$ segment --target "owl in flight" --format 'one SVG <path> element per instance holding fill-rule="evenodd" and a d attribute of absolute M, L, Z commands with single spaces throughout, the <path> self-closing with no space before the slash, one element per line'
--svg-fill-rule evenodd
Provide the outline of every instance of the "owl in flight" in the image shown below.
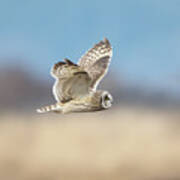
<path fill-rule="evenodd" d="M 94 45 L 94 47 L 89 50 L 82 56 L 77 64 L 73 63 L 68 59 L 64 59 L 64 62 L 59 62 L 54 65 L 51 70 L 51 75 L 56 79 L 55 83 L 53 87 L 53 94 L 57 102 L 56 104 L 51 105 L 39 108 L 37 111 L 38 113 L 53 112 L 65 113 L 74 112 L 84 112 L 101 110 L 110 108 L 112 104 L 113 99 L 110 93 L 106 91 L 100 90 L 96 90 L 98 85 L 107 72 L 111 60 L 112 54 L 112 48 L 108 40 L 105 38 L 104 40 Z"/>

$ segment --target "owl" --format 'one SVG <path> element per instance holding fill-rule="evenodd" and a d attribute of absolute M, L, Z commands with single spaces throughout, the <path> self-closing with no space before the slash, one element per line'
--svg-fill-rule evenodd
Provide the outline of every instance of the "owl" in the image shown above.
<path fill-rule="evenodd" d="M 93 48 L 89 49 L 80 59 L 77 65 L 68 59 L 64 59 L 64 61 L 59 62 L 55 64 L 52 68 L 50 73 L 55 79 L 55 83 L 53 87 L 53 94 L 55 99 L 57 103 L 37 109 L 37 113 L 53 112 L 62 113 L 62 114 L 66 113 L 75 112 L 89 112 L 108 109 L 112 106 L 113 99 L 111 94 L 107 91 L 101 90 L 96 90 L 99 83 L 106 74 L 111 60 L 112 54 L 112 48 L 108 40 L 105 38 L 101 41 L 99 43 L 95 44 Z"/>

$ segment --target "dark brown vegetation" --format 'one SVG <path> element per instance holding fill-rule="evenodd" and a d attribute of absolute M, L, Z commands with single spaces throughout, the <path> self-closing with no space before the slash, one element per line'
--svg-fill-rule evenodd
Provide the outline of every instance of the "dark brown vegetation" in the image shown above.
<path fill-rule="evenodd" d="M 49 78 L 48 80 L 37 79 L 26 72 L 21 68 L 12 67 L 7 69 L 1 69 L 0 74 L 0 133 L 0 179 L 5 180 L 89 180 L 121 180 L 180 180 L 180 124 L 179 101 L 168 96 L 160 92 L 147 93 L 145 89 L 134 87 L 129 88 L 124 82 L 120 83 L 110 75 L 104 81 L 101 87 L 110 91 L 114 95 L 115 103 L 112 109 L 105 111 L 90 113 L 72 114 L 68 115 L 50 114 L 36 114 L 35 109 L 40 106 L 54 102 L 51 92 L 51 87 L 53 83 L 53 79 Z"/>

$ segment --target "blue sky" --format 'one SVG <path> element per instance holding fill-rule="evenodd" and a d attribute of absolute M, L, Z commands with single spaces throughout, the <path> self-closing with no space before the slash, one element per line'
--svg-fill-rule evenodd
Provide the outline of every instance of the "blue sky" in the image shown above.
<path fill-rule="evenodd" d="M 33 0 L 29 1 L 19 0 L 0 0 L 0 62 L 1 66 L 14 63 L 19 63 L 28 67 L 28 71 L 43 77 L 49 76 L 50 67 L 56 62 L 66 57 L 76 62 L 81 55 L 95 43 L 105 37 L 109 39 L 114 49 L 114 53 L 111 67 L 111 72 L 119 73 L 119 76 L 126 79 L 130 82 L 137 84 L 144 84 L 156 87 L 168 88 L 171 90 L 180 90 L 179 79 L 180 81 L 180 1 L 178 0 L 122 0 L 113 0 L 109 1 L 103 0 L 93 0 L 89 1 L 81 0 L 48 0 Z"/>

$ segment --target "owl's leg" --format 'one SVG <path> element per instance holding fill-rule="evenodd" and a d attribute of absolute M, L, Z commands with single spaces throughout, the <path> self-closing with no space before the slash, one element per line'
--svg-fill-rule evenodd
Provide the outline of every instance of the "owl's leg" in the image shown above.
<path fill-rule="evenodd" d="M 62 107 L 58 102 L 57 104 L 46 106 L 40 108 L 36 110 L 38 113 L 54 112 L 56 112 L 61 113 L 62 111 Z"/>

